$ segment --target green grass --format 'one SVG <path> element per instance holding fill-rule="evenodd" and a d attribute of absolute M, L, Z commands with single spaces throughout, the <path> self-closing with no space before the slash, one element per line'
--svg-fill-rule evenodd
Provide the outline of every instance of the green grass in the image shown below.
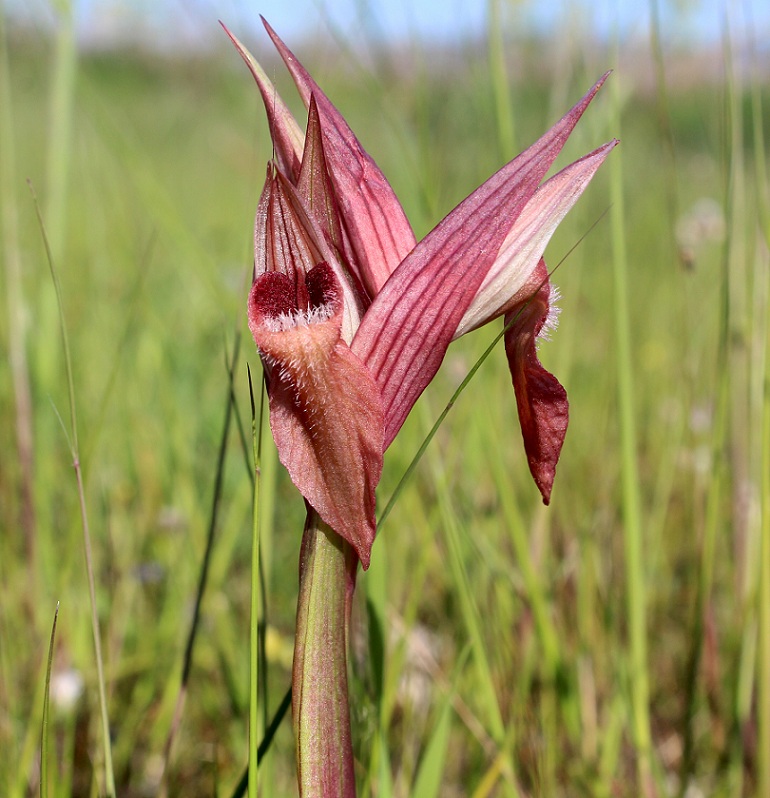
<path fill-rule="evenodd" d="M 502 154 L 539 136 L 609 66 L 616 72 L 573 136 L 562 164 L 619 133 L 622 142 L 549 246 L 553 266 L 613 203 L 611 210 L 559 267 L 555 280 L 562 292 L 560 328 L 540 354 L 569 390 L 571 421 L 550 508 L 542 508 L 527 469 L 502 347 L 485 361 L 444 421 L 381 528 L 369 572 L 359 578 L 352 637 L 353 731 L 361 795 L 638 796 L 640 780 L 656 795 L 761 796 L 770 783 L 768 594 L 770 590 L 768 317 L 767 76 L 741 83 L 726 42 L 711 57 L 725 60 L 722 78 L 684 86 L 664 40 L 646 51 L 583 49 L 566 30 L 539 44 L 493 37 L 491 52 L 467 47 L 442 75 L 416 47 L 410 73 L 384 55 L 376 71 L 338 69 L 297 47 L 400 195 L 419 238 L 501 163 Z M 69 446 L 56 415 L 68 418 L 69 396 L 56 300 L 27 178 L 39 195 L 61 288 L 78 414 L 78 440 L 90 526 L 113 767 L 118 795 L 230 795 L 248 760 L 253 492 L 248 361 L 257 391 L 262 373 L 244 321 L 253 214 L 271 149 L 258 95 L 237 54 L 226 49 L 205 59 L 113 53 L 72 56 L 64 33 L 58 45 L 4 29 L 0 48 L 0 211 L 2 215 L 0 345 L 12 356 L 0 366 L 0 796 L 39 795 L 41 735 L 51 620 L 60 601 L 46 726 L 47 798 L 104 794 L 105 759 L 77 487 Z M 266 637 L 257 723 L 266 729 L 289 684 L 303 506 L 265 435 L 260 460 L 260 555 L 264 572 Z M 489 328 L 458 342 L 386 457 L 378 504 L 382 511 L 432 424 L 498 330 Z M 291 724 L 284 721 L 258 771 L 263 796 L 296 795 Z M 173 726 L 216 490 L 219 494 L 197 632 L 178 727 Z M 684 243 L 675 234 L 702 198 L 713 199 L 721 216 Z M 235 329 L 243 336 L 232 385 L 236 404 L 218 466 Z M 56 692 L 70 669 L 81 676 L 86 689 L 73 705 Z M 294 101 L 283 72 L 270 69 L 283 96 Z M 270 52 L 266 39 L 245 42 L 260 59 Z M 549 72 L 543 55 L 559 50 L 558 68 Z M 31 462 L 19 443 L 32 434 Z M 506 53 L 523 65 L 504 71 Z"/>

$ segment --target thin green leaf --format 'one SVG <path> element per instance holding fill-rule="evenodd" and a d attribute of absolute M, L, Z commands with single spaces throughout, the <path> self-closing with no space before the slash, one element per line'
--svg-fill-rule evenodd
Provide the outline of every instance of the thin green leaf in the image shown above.
<path fill-rule="evenodd" d="M 74 383 L 70 351 L 60 283 L 41 211 L 32 182 L 28 181 L 53 283 L 55 288 L 62 341 L 65 358 L 66 377 L 70 407 L 70 429 L 69 442 L 75 471 L 83 536 L 84 550 L 89 591 L 90 611 L 98 683 L 102 736 L 104 751 L 105 782 L 108 796 L 112 797 L 116 795 L 109 722 L 97 605 L 91 542 L 83 477 L 79 454 Z"/>
<path fill-rule="evenodd" d="M 50 686 L 54 651 L 54 647 L 59 608 L 59 602 L 57 601 L 50 637 L 45 682 L 41 736 L 40 792 L 40 798 L 46 798 L 49 794 L 49 776 L 48 771 L 49 749 L 48 744 L 49 734 L 50 700 Z"/>
<path fill-rule="evenodd" d="M 258 790 L 258 768 L 259 688 L 260 644 L 259 618 L 260 586 L 264 582 L 260 578 L 260 510 L 259 506 L 261 485 L 260 474 L 261 450 L 261 431 L 263 427 L 264 399 L 264 384 L 260 394 L 260 407 L 257 415 L 251 371 L 247 364 L 252 425 L 253 483 L 252 534 L 251 598 L 250 619 L 250 680 L 249 703 L 249 798 L 257 798 Z"/>

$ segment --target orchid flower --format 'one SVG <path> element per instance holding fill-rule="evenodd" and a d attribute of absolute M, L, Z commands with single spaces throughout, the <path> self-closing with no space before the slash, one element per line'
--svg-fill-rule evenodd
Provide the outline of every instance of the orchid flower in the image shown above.
<path fill-rule="evenodd" d="M 506 346 L 530 469 L 547 504 L 567 423 L 567 400 L 562 386 L 539 364 L 534 343 L 549 315 L 551 289 L 541 254 L 557 225 L 575 202 L 616 142 L 609 142 L 540 185 L 573 128 L 606 77 L 537 142 L 502 169 L 444 219 L 419 245 L 390 185 L 330 101 L 273 30 L 264 24 L 289 70 L 308 109 L 307 131 L 304 135 L 260 66 L 236 41 L 259 86 L 267 113 L 275 151 L 257 213 L 255 236 L 255 276 L 248 307 L 250 328 L 269 373 L 271 424 L 281 460 L 298 489 L 325 522 L 351 544 L 366 569 L 375 533 L 374 496 L 384 454 L 417 399 L 436 373 L 451 340 L 500 316 L 516 320 L 506 334 Z"/>
<path fill-rule="evenodd" d="M 570 134 L 607 76 L 603 76 L 583 99 L 534 144 L 501 169 L 456 208 L 418 244 L 393 189 L 329 99 L 269 25 L 262 21 L 293 79 L 309 115 L 304 133 L 253 56 L 228 32 L 255 79 L 265 105 L 274 149 L 256 214 L 254 278 L 248 302 L 248 321 L 267 375 L 271 427 L 280 459 L 310 508 L 302 556 L 298 630 L 307 629 L 311 588 L 305 580 L 319 551 L 309 542 L 308 530 L 322 530 L 338 552 L 339 600 L 349 606 L 358 561 L 368 569 L 375 532 L 375 492 L 382 470 L 383 457 L 419 396 L 433 379 L 452 340 L 501 316 L 506 324 L 505 344 L 530 471 L 547 505 L 568 421 L 567 395 L 559 381 L 542 366 L 535 351 L 538 337 L 551 323 L 552 290 L 542 255 L 550 237 L 617 142 L 613 140 L 543 181 Z M 334 762 L 334 751 L 349 750 L 349 730 L 344 722 L 335 728 L 345 739 L 340 747 L 297 754 L 301 786 L 321 778 L 329 794 L 352 795 L 352 760 Z M 320 656 L 298 640 L 295 656 L 295 703 L 309 704 L 318 726 L 304 736 L 329 736 L 317 716 L 336 712 L 328 697 L 340 688 L 346 694 L 344 667 L 332 677 L 338 684 L 321 686 L 326 695 L 309 700 L 306 693 L 313 678 L 307 662 Z M 327 617 L 325 646 L 345 646 L 346 626 L 329 632 L 335 622 Z"/>

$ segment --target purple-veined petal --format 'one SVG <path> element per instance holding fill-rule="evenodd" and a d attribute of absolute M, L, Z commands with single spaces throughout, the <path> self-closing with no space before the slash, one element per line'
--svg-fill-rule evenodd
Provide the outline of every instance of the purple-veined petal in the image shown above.
<path fill-rule="evenodd" d="M 308 111 L 308 122 L 301 165 L 296 185 L 298 194 L 304 202 L 312 218 L 315 219 L 330 244 L 338 251 L 342 251 L 342 236 L 340 215 L 326 163 L 317 106 L 313 96 Z"/>
<path fill-rule="evenodd" d="M 265 185 L 258 204 L 255 223 L 255 278 L 265 272 L 279 272 L 290 278 L 294 286 L 296 304 L 301 310 L 307 307 L 304 277 L 314 266 L 324 260 L 309 230 L 304 226 L 286 192 L 274 166 L 269 164 Z"/>
<path fill-rule="evenodd" d="M 311 95 L 315 96 L 318 105 L 330 174 L 333 182 L 345 228 L 356 256 L 356 262 L 362 282 L 371 299 L 375 296 L 390 275 L 415 244 L 414 234 L 402 208 L 390 185 L 374 161 L 363 148 L 343 117 L 267 22 L 263 18 L 263 24 L 290 72 L 305 105 L 309 107 Z"/>
<path fill-rule="evenodd" d="M 335 273 L 343 294 L 342 329 L 343 339 L 349 344 L 360 323 L 363 307 L 360 294 L 350 280 L 349 275 L 337 259 L 337 253 L 329 246 L 324 235 L 295 187 L 275 166 L 268 168 L 266 185 L 258 205 L 255 226 L 255 277 L 265 271 L 278 271 L 290 275 L 297 288 L 297 297 L 300 310 L 304 307 L 302 276 L 321 262 L 327 263 Z"/>
<path fill-rule="evenodd" d="M 568 424 L 569 410 L 566 392 L 557 379 L 541 365 L 537 355 L 536 341 L 548 317 L 551 291 L 545 262 L 541 259 L 530 280 L 537 283 L 533 294 L 525 289 L 521 292 L 529 295 L 507 313 L 504 318 L 506 326 L 510 324 L 504 335 L 505 348 L 515 392 L 520 424 L 530 471 L 541 493 L 545 505 L 549 503 L 556 468 Z"/>
<path fill-rule="evenodd" d="M 351 289 L 356 295 L 361 309 L 369 305 L 369 300 L 356 272 L 351 265 L 355 257 L 342 228 L 338 203 L 335 195 L 327 166 L 317 106 L 312 96 L 308 114 L 308 124 L 301 166 L 297 182 L 297 192 L 309 214 L 323 234 L 325 242 L 331 247 Z"/>
<path fill-rule="evenodd" d="M 579 119 L 605 80 L 606 74 L 592 88 L 585 97 L 533 145 L 500 170 L 448 215 L 406 258 L 383 287 L 366 313 L 352 343 L 353 351 L 365 362 L 380 389 L 385 417 L 385 447 L 389 446 L 419 396 L 438 370 L 449 344 L 494 262 L 511 228 L 530 200 Z"/>
<path fill-rule="evenodd" d="M 556 228 L 583 192 L 606 157 L 618 142 L 614 140 L 566 167 L 539 187 L 511 229 L 471 305 L 466 312 L 455 333 L 455 339 L 505 313 L 508 305 L 530 278 Z"/>
<path fill-rule="evenodd" d="M 377 388 L 368 371 L 341 337 L 343 291 L 332 268 L 322 262 L 307 275 L 308 309 L 297 309 L 292 279 L 281 272 L 265 272 L 256 278 L 249 297 L 249 326 L 269 374 L 270 422 L 279 457 L 299 491 L 327 524 L 352 545 L 365 569 L 368 565 L 375 532 L 375 489 L 381 474 L 383 454 L 383 416 Z"/>
<path fill-rule="evenodd" d="M 259 63 L 226 26 L 220 22 L 225 32 L 233 43 L 254 77 L 263 99 L 275 152 L 274 156 L 281 170 L 295 183 L 298 176 L 304 142 L 304 134 Z"/>

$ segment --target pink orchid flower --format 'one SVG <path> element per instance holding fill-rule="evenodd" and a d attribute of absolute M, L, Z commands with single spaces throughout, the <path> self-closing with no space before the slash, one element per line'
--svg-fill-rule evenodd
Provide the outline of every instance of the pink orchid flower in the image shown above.
<path fill-rule="evenodd" d="M 298 489 L 320 518 L 352 546 L 366 570 L 375 534 L 375 490 L 381 474 L 383 458 L 414 404 L 437 371 L 452 340 L 502 315 L 507 326 L 505 344 L 530 471 L 547 504 L 568 422 L 568 401 L 562 385 L 539 363 L 535 343 L 549 319 L 552 291 L 542 256 L 546 244 L 617 141 L 613 140 L 542 182 L 573 129 L 607 76 L 603 76 L 582 100 L 533 145 L 501 169 L 456 208 L 418 244 L 392 188 L 335 107 L 265 20 L 264 26 L 290 72 L 309 115 L 304 134 L 258 63 L 230 33 L 260 88 L 275 150 L 256 215 L 254 280 L 248 303 L 249 325 L 267 371 L 271 425 L 280 458 Z"/>

